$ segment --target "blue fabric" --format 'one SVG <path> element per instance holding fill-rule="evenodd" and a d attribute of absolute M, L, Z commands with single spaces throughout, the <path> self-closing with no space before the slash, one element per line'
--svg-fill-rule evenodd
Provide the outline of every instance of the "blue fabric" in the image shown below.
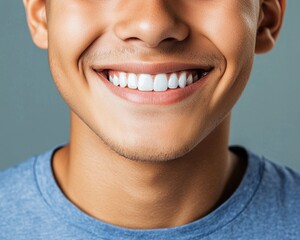
<path fill-rule="evenodd" d="M 230 198 L 219 207 L 205 217 L 185 225 L 172 228 L 146 230 L 128 229 L 111 225 L 93 218 L 84 213 L 72 204 L 63 194 L 55 181 L 51 166 L 51 160 L 53 153 L 57 147 L 41 155 L 34 157 L 19 165 L 0 173 L 0 240 L 34 240 L 38 239 L 51 240 L 144 240 L 171 240 L 175 239 L 186 240 L 225 240 L 229 239 L 274 240 L 300 239 L 300 174 L 288 168 L 277 165 L 264 158 L 256 155 L 247 150 L 248 162 L 246 172 L 238 188 Z"/>

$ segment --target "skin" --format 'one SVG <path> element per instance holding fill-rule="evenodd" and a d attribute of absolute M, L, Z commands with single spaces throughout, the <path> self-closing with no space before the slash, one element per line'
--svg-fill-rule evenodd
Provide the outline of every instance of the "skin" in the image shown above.
<path fill-rule="evenodd" d="M 50 67 L 53 79 L 62 97 L 70 107 L 71 123 L 70 143 L 57 151 L 53 158 L 53 170 L 59 186 L 67 197 L 84 212 L 100 220 L 123 227 L 145 229 L 179 226 L 191 222 L 208 214 L 230 197 L 239 184 L 245 171 L 247 161 L 229 151 L 228 144 L 231 109 L 239 98 L 249 78 L 255 53 L 263 53 L 272 49 L 281 27 L 285 8 L 285 0 L 229 0 L 223 1 L 191 0 L 116 0 L 110 1 L 84 0 L 23 0 L 33 41 L 39 47 L 48 50 Z M 93 65 L 103 66 L 113 63 L 120 64 L 125 62 L 149 64 L 160 63 L 176 63 L 207 64 L 214 67 L 207 82 L 191 97 L 179 103 L 167 106 L 144 105 L 131 103 L 112 95 L 91 69 Z"/>

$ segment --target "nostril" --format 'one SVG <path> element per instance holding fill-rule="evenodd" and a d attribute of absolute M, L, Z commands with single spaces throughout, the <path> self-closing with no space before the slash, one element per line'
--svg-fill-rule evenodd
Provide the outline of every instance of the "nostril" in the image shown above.
<path fill-rule="evenodd" d="M 169 37 L 163 40 L 165 42 L 170 42 L 177 41 L 175 38 Z"/>
<path fill-rule="evenodd" d="M 143 43 L 143 40 L 139 39 L 141 38 L 135 37 L 130 37 L 122 40 L 125 42 L 130 43 L 139 44 Z"/>

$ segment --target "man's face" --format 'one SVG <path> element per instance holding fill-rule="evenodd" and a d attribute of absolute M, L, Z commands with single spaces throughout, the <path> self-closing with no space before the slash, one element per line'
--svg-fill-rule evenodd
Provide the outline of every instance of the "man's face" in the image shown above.
<path fill-rule="evenodd" d="M 47 5 L 47 18 L 49 61 L 54 80 L 62 96 L 71 108 L 89 128 L 116 152 L 131 159 L 150 160 L 167 160 L 185 155 L 207 136 L 228 114 L 242 92 L 250 75 L 255 49 L 255 44 L 259 15 L 259 2 L 250 0 L 228 0 L 224 1 L 214 0 L 168 0 L 164 1 L 154 0 L 114 0 L 110 1 L 98 0 L 48 0 Z M 145 72 L 144 78 L 151 76 L 153 81 L 161 73 L 160 77 L 169 79 L 172 73 L 176 73 L 178 79 L 186 69 L 187 75 L 192 74 L 195 82 L 185 88 L 169 89 L 154 95 L 138 90 L 114 86 L 106 77 L 121 76 L 121 72 L 125 72 L 127 77 L 133 72 L 140 82 L 140 75 Z M 189 95 L 178 99 L 176 94 L 169 97 L 171 91 L 181 96 Z M 146 93 L 150 94 L 150 98 L 145 98 Z M 115 91 L 124 96 L 115 95 Z"/>

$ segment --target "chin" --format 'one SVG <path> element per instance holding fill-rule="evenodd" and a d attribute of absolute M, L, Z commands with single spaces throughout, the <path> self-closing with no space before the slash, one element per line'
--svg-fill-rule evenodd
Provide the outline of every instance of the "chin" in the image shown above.
<path fill-rule="evenodd" d="M 170 138 L 168 140 L 164 139 L 151 139 L 147 138 L 141 139 L 141 137 L 134 139 L 123 141 L 118 141 L 108 138 L 100 137 L 106 145 L 117 154 L 129 160 L 148 163 L 152 163 L 165 162 L 177 159 L 189 153 L 193 149 L 196 144 L 192 144 L 190 143 L 196 141 L 174 141 L 174 139 Z"/>

